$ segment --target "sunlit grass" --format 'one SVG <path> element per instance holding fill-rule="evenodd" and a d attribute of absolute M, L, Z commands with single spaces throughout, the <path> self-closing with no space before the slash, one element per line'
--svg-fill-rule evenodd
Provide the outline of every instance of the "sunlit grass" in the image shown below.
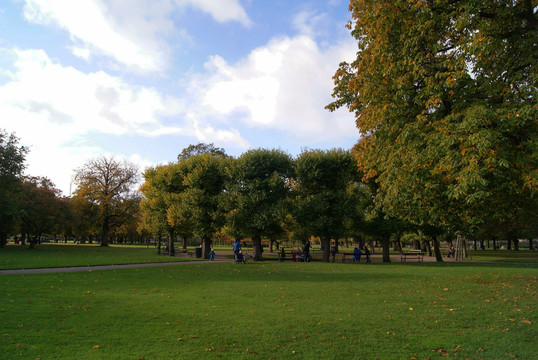
<path fill-rule="evenodd" d="M 2 327 L 0 346 L 3 358 L 46 359 L 137 359 L 250 358 L 279 359 L 287 358 L 310 359 L 419 359 L 453 357 L 474 359 L 537 358 L 536 333 L 537 267 L 489 264 L 474 265 L 462 264 L 349 264 L 254 262 L 248 264 L 214 263 L 147 268 L 68 273 L 0 276 L 0 323 Z"/>

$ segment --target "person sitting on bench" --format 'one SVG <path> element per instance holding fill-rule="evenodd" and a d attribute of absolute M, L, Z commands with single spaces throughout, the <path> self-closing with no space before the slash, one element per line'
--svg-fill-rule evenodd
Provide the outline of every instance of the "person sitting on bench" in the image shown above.
<path fill-rule="evenodd" d="M 354 250 L 353 253 L 353 262 L 357 262 L 356 261 L 360 263 L 360 259 L 362 254 L 362 252 L 358 247 L 358 245 L 357 245 Z"/>

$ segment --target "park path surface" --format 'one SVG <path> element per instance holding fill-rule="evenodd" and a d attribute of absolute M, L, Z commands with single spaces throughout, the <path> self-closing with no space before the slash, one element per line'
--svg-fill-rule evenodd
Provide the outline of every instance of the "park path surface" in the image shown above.
<path fill-rule="evenodd" d="M 72 272 L 91 271 L 117 269 L 130 268 L 152 267 L 167 266 L 178 266 L 190 264 L 208 264 L 226 262 L 233 262 L 232 258 L 229 257 L 233 254 L 230 252 L 224 252 L 220 253 L 217 253 L 215 257 L 215 261 L 209 261 L 205 260 L 195 261 L 170 262 L 154 263 L 124 264 L 101 265 L 89 266 L 67 267 L 44 268 L 22 269 L 18 269 L 0 270 L 0 275 L 19 274 L 57 273 L 62 272 Z M 391 255 L 391 261 L 395 263 L 400 263 L 400 255 Z M 424 256 L 424 262 L 435 262 L 435 257 Z M 453 262 L 454 260 L 445 258 L 442 260 L 449 262 Z M 412 263 L 417 261 L 411 260 L 407 263 Z M 377 256 L 380 254 L 376 254 L 373 256 Z"/>

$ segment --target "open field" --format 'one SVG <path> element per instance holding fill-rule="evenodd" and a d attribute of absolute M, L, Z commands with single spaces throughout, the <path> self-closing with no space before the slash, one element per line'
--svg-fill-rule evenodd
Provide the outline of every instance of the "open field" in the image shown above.
<path fill-rule="evenodd" d="M 102 247 L 98 245 L 45 244 L 38 245 L 33 249 L 29 249 L 25 246 L 10 245 L 3 249 L 0 249 L 0 269 L 42 268 L 57 267 L 121 264 L 150 263 L 182 261 L 188 261 L 194 259 L 183 257 L 174 257 L 158 255 L 156 248 L 143 246 L 116 245 L 112 245 L 108 247 Z"/>
<path fill-rule="evenodd" d="M 67 273 L 0 276 L 0 325 L 2 329 L 0 340 L 0 359 L 209 359 L 219 357 L 231 359 L 349 359 L 420 359 L 454 357 L 465 359 L 530 359 L 538 358 L 536 304 L 538 267 L 513 264 L 349 264 L 252 262 L 247 265 L 226 263 L 182 264 L 176 266 Z"/>

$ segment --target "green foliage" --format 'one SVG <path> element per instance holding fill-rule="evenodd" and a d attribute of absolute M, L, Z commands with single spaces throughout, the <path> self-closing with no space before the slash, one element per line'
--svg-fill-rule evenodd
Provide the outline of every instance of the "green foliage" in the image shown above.
<path fill-rule="evenodd" d="M 531 1 L 442 1 L 428 2 L 353 0 L 350 5 L 354 21 L 348 25 L 358 44 L 357 58 L 352 63 L 342 63 L 335 74 L 334 102 L 327 106 L 331 111 L 343 106 L 355 113 L 358 127 L 362 136 L 356 147 L 359 165 L 366 179 L 375 179 L 378 185 L 375 202 L 379 210 L 419 225 L 434 228 L 445 228 L 472 236 L 480 229 L 492 223 L 500 223 L 516 232 L 536 228 L 536 217 L 528 217 L 537 211 L 535 196 L 538 186 L 537 128 L 538 124 L 536 45 L 538 38 L 536 8 Z"/>
<path fill-rule="evenodd" d="M 18 195 L 21 189 L 21 185 L 20 178 L 25 167 L 24 163 L 28 148 L 19 145 L 19 139 L 13 134 L 9 134 L 0 128 L 0 247 L 4 247 L 7 236 L 13 228 L 19 215 L 19 200 Z"/>
<path fill-rule="evenodd" d="M 324 245 L 324 261 L 329 261 L 329 244 L 331 239 L 337 239 L 346 234 L 345 219 L 353 212 L 356 198 L 350 195 L 351 188 L 358 179 L 356 163 L 351 152 L 338 149 L 326 151 L 316 150 L 305 150 L 295 162 L 296 182 L 295 186 L 294 213 L 298 222 L 308 230 L 310 234 L 321 238 Z"/>
<path fill-rule="evenodd" d="M 230 264 L 210 264 L 69 273 L 27 275 L 1 275 L 0 280 L 0 296 L 4 299 L 1 309 L 3 334 L 0 338 L 3 358 L 35 359 L 54 354 L 55 359 L 183 359 L 220 357 L 231 359 L 272 358 L 330 359 L 353 358 L 376 359 L 419 359 L 453 357 L 474 359 L 507 358 L 534 359 L 537 355 L 534 343 L 538 318 L 534 309 L 537 299 L 536 268 L 508 265 L 446 266 L 435 264 L 400 265 L 300 263 L 252 263 L 245 266 Z"/>
<path fill-rule="evenodd" d="M 279 150 L 257 149 L 245 152 L 235 161 L 230 169 L 230 176 L 227 188 L 227 203 L 229 211 L 227 217 L 230 232 L 253 238 L 254 244 L 254 258 L 260 261 L 262 252 L 260 240 L 262 236 L 273 237 L 283 232 L 282 225 L 288 211 L 290 189 L 293 172 L 293 161 L 289 155 Z"/>

